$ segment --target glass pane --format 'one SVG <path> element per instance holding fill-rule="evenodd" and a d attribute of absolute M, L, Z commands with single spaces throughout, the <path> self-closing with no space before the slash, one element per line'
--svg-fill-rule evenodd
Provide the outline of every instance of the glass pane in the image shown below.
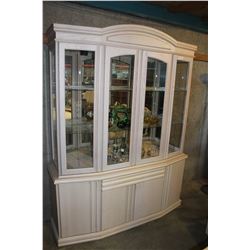
<path fill-rule="evenodd" d="M 162 124 L 163 110 L 165 90 L 166 76 L 167 64 L 159 60 L 151 58 L 148 58 L 147 68 L 146 89 L 145 97 L 144 118 L 143 134 L 142 149 L 141 155 L 142 159 L 159 156 L 160 150 L 161 130 Z"/>
<path fill-rule="evenodd" d="M 94 105 L 94 52 L 90 51 L 65 50 L 65 113 L 66 133 L 67 169 L 88 168 L 93 167 L 93 127 Z"/>
<path fill-rule="evenodd" d="M 72 85 L 72 56 L 70 56 L 66 55 L 65 58 L 65 85 L 67 86 Z"/>
<path fill-rule="evenodd" d="M 175 87 L 174 98 L 172 116 L 170 139 L 169 152 L 174 152 L 179 150 L 181 141 L 183 124 L 184 113 L 186 96 L 187 92 L 187 83 L 189 64 L 188 62 L 178 61 L 177 62 L 176 74 Z"/>
<path fill-rule="evenodd" d="M 131 125 L 130 126 L 131 117 L 132 95 L 133 82 L 134 62 L 134 55 L 126 55 L 124 56 L 115 57 L 111 59 L 111 77 L 110 88 L 109 111 L 109 119 L 108 142 L 108 165 L 126 162 L 130 161 L 129 160 L 130 131 Z"/>
<path fill-rule="evenodd" d="M 56 103 L 56 90 L 55 71 L 55 54 L 54 50 L 50 52 L 51 58 L 51 63 L 50 67 L 51 73 L 51 78 L 52 94 L 51 98 L 52 106 L 52 122 L 53 140 L 53 158 L 56 163 L 57 163 L 57 119 L 56 114 L 57 116 Z"/>
<path fill-rule="evenodd" d="M 81 57 L 81 81 L 82 85 L 93 85 L 94 83 L 94 62 L 93 58 L 85 59 L 84 58 L 83 54 Z"/>

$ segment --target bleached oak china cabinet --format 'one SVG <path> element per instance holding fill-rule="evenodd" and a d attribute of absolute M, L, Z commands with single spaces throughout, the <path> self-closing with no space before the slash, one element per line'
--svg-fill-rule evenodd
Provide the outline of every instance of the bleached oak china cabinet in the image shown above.
<path fill-rule="evenodd" d="M 168 35 L 156 29 L 137 25 L 122 25 L 100 28 L 53 24 L 48 31 L 49 43 L 51 106 L 51 132 L 53 155 L 53 161 L 49 168 L 51 180 L 52 215 L 51 222 L 59 246 L 99 239 L 126 230 L 165 215 L 181 204 L 180 195 L 185 160 L 187 156 L 183 151 L 191 78 L 192 63 L 196 46 L 177 41 Z"/>

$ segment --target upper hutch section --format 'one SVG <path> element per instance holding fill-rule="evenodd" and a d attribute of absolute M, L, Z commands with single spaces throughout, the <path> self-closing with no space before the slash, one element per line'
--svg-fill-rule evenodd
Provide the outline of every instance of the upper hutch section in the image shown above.
<path fill-rule="evenodd" d="M 50 62 L 51 120 L 52 156 L 60 176 L 65 175 L 99 172 L 159 162 L 183 152 L 191 79 L 192 63 L 196 46 L 177 41 L 168 35 L 158 30 L 148 27 L 137 25 L 120 25 L 103 28 L 97 28 L 57 24 L 53 24 L 48 31 Z"/>
<path fill-rule="evenodd" d="M 198 47 L 193 45 L 177 41 L 175 39 L 163 32 L 153 28 L 140 25 L 120 25 L 110 26 L 105 28 L 101 28 L 78 26 L 59 24 L 53 24 L 48 30 L 47 35 L 48 33 L 49 42 L 53 40 L 67 42 L 77 42 L 75 43 L 84 42 L 90 44 L 115 45 L 121 46 L 121 45 L 130 47 L 139 48 L 147 48 L 151 50 L 159 50 L 173 54 L 181 55 L 185 56 L 194 57 L 194 53 Z"/>

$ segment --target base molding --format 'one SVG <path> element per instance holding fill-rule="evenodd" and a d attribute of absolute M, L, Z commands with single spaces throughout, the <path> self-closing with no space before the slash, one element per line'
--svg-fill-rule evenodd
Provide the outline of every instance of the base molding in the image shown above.
<path fill-rule="evenodd" d="M 181 205 L 181 200 L 180 200 L 170 206 L 166 209 L 159 212 L 134 221 L 131 221 L 127 223 L 105 230 L 93 233 L 82 235 L 75 236 L 64 238 L 59 238 L 58 235 L 53 219 L 51 219 L 52 228 L 54 233 L 54 235 L 58 241 L 58 247 L 74 244 L 101 239 L 118 233 L 138 226 L 151 221 L 159 218 L 162 217 Z"/>

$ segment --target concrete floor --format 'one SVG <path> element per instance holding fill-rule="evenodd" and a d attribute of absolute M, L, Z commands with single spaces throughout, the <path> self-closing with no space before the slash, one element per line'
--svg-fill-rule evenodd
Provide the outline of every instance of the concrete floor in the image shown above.
<path fill-rule="evenodd" d="M 201 187 L 206 183 L 203 181 L 193 181 L 185 190 L 185 192 L 182 196 L 182 205 L 170 213 L 161 218 L 129 230 L 107 238 L 90 242 L 63 247 L 59 250 L 139 250 L 199 250 L 204 249 L 207 245 L 206 227 L 207 223 L 208 211 L 207 207 L 208 203 L 207 195 L 201 191 Z M 48 223 L 44 223 L 44 232 L 43 237 L 44 241 L 43 246 L 43 250 L 53 250 L 58 249 L 54 239 L 52 236 L 52 232 Z M 206 189 L 202 188 L 203 192 Z"/>

